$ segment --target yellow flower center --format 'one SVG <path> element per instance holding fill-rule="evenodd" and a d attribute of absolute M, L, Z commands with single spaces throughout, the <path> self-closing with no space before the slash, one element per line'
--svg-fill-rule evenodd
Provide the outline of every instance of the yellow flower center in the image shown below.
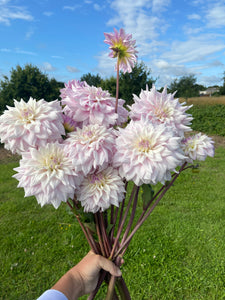
<path fill-rule="evenodd" d="M 169 117 L 171 116 L 172 110 L 168 107 L 163 106 L 165 107 L 156 108 L 155 113 L 156 117 L 161 121 L 163 121 Z"/>
<path fill-rule="evenodd" d="M 140 152 L 147 153 L 151 150 L 152 150 L 152 146 L 149 140 L 145 139 L 143 139 L 139 141 L 137 145 L 137 147 Z"/>
<path fill-rule="evenodd" d="M 127 51 L 128 48 L 121 42 L 123 41 L 116 43 L 115 43 L 113 47 L 110 48 L 114 51 L 114 58 L 118 57 L 119 59 L 120 60 L 124 58 L 124 57 L 128 57 L 129 55 Z"/>
<path fill-rule="evenodd" d="M 21 119 L 23 123 L 30 123 L 35 120 L 35 115 L 34 111 L 30 108 L 25 108 L 21 111 L 20 115 L 20 119 Z"/>
<path fill-rule="evenodd" d="M 59 169 L 61 165 L 61 159 L 55 155 L 51 155 L 47 157 L 46 157 L 44 161 L 44 165 L 46 168 L 47 169 L 52 171 L 55 170 Z"/>

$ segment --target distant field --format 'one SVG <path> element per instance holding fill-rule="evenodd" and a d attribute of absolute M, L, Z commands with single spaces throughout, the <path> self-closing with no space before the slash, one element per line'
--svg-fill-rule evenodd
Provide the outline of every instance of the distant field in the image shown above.
<path fill-rule="evenodd" d="M 197 105 L 207 105 L 224 104 L 225 106 L 225 96 L 213 97 L 206 97 L 202 96 L 204 97 L 195 97 L 184 99 L 186 98 L 179 98 L 181 102 L 185 102 L 190 105 L 190 104 Z"/>

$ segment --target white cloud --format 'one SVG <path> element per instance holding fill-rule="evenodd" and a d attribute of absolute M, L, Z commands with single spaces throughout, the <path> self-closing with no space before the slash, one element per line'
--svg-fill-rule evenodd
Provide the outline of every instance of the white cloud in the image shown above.
<path fill-rule="evenodd" d="M 11 49 L 5 48 L 1 48 L 0 51 L 3 52 L 11 52 Z"/>
<path fill-rule="evenodd" d="M 18 54 L 22 54 L 27 55 L 35 56 L 38 54 L 36 53 L 31 51 L 23 50 L 19 48 L 15 48 L 14 52 Z"/>
<path fill-rule="evenodd" d="M 169 5 L 171 1 L 169 0 L 153 0 L 152 3 L 152 12 L 155 13 L 161 12 L 165 10 L 166 10 L 166 9 Z"/>
<path fill-rule="evenodd" d="M 22 54 L 28 55 L 35 56 L 38 54 L 36 53 L 31 51 L 23 50 L 19 48 L 10 49 L 8 48 L 1 48 L 0 51 L 3 52 L 11 53 Z"/>
<path fill-rule="evenodd" d="M 195 27 L 190 27 L 189 25 L 185 25 L 183 28 L 184 33 L 188 35 L 194 35 L 198 34 L 204 30 L 203 27 L 199 27 L 193 28 Z"/>
<path fill-rule="evenodd" d="M 96 70 L 96 72 L 100 73 L 101 76 L 105 77 L 109 77 L 116 74 L 115 72 L 115 68 L 116 60 L 111 58 L 108 56 L 109 52 L 104 52 L 99 56 L 97 57 L 98 61 L 98 66 Z"/>
<path fill-rule="evenodd" d="M 158 78 L 156 84 L 159 88 L 160 87 L 170 84 L 171 81 L 176 78 L 181 76 L 188 75 L 195 73 L 193 69 L 188 68 L 184 65 L 180 65 L 175 63 L 172 63 L 162 59 L 158 59 L 151 61 L 151 70 L 152 70 L 155 77 Z"/>
<path fill-rule="evenodd" d="M 54 13 L 51 11 L 47 11 L 43 12 L 43 16 L 44 15 L 48 17 L 52 16 Z"/>
<path fill-rule="evenodd" d="M 75 67 L 70 66 L 66 66 L 67 71 L 71 73 L 77 73 L 81 71 Z"/>
<path fill-rule="evenodd" d="M 71 6 L 63 6 L 63 9 L 66 10 L 74 11 L 82 6 L 80 5 L 75 5 Z"/>
<path fill-rule="evenodd" d="M 95 2 L 93 6 L 96 11 L 100 11 L 104 8 L 103 7 L 96 3 Z"/>
<path fill-rule="evenodd" d="M 214 34 L 202 34 L 202 35 L 195 37 L 189 39 L 185 41 L 176 41 L 172 43 L 169 51 L 163 53 L 162 57 L 170 60 L 180 64 L 197 61 L 206 59 L 206 57 L 219 51 L 225 49 L 225 43 L 219 40 L 219 37 Z"/>
<path fill-rule="evenodd" d="M 207 22 L 207 26 L 211 28 L 218 28 L 225 27 L 225 7 L 224 3 L 222 4 L 218 4 L 213 7 L 210 7 L 206 15 Z"/>
<path fill-rule="evenodd" d="M 49 72 L 55 71 L 57 69 L 48 62 L 44 62 L 42 66 L 41 67 L 42 70 Z"/>
<path fill-rule="evenodd" d="M 54 55 L 50 57 L 53 57 L 51 58 L 60 59 L 64 59 L 64 57 L 62 56 Z"/>
<path fill-rule="evenodd" d="M 35 33 L 34 28 L 28 28 L 30 29 L 26 32 L 25 39 L 29 40 L 34 33 L 34 31 Z"/>
<path fill-rule="evenodd" d="M 2 23 L 9 26 L 10 25 L 12 20 L 20 19 L 21 20 L 29 21 L 33 21 L 34 18 L 26 8 L 22 6 L 18 6 L 10 5 L 11 0 L 1 0 L 0 3 L 0 23 Z"/>
<path fill-rule="evenodd" d="M 199 82 L 199 84 L 206 85 L 204 86 L 209 86 L 218 85 L 218 82 L 221 82 L 223 80 L 221 75 L 221 77 L 219 77 L 215 75 L 211 75 L 209 76 L 202 76 Z"/>
<path fill-rule="evenodd" d="M 193 20 L 200 20 L 201 18 L 202 17 L 198 14 L 194 13 L 195 14 L 191 14 L 187 16 L 188 19 Z"/>

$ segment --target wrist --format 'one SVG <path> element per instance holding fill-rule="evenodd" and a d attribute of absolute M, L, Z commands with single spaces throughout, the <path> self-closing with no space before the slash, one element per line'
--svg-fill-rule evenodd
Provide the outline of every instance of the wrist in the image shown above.
<path fill-rule="evenodd" d="M 76 272 L 69 270 L 52 288 L 61 292 L 69 299 L 67 300 L 76 300 L 81 296 L 83 295 L 83 285 L 82 278 L 80 278 L 80 276 L 78 272 L 77 271 L 75 275 L 74 273 Z"/>

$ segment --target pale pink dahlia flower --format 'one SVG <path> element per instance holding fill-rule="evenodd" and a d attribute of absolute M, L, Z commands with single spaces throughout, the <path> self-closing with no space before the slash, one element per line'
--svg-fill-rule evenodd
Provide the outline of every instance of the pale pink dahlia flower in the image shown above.
<path fill-rule="evenodd" d="M 103 211 L 107 209 L 112 205 L 119 206 L 119 203 L 123 200 L 125 192 L 124 183 L 122 179 L 119 175 L 117 170 L 111 167 L 105 168 L 107 169 L 90 174 L 86 177 L 84 179 L 79 188 L 76 192 L 77 199 L 81 202 L 81 204 L 84 208 L 84 212 L 90 212 L 95 213 L 98 211 Z"/>
<path fill-rule="evenodd" d="M 66 156 L 63 145 L 56 142 L 54 143 L 50 143 L 45 146 L 38 149 L 39 150 L 33 148 L 28 152 L 24 152 L 20 161 L 20 166 L 14 169 L 18 173 L 13 176 L 19 181 L 18 187 L 23 187 L 25 191 L 25 197 L 31 196 L 35 196 L 39 204 L 42 206 L 46 204 L 51 204 L 56 208 L 58 208 L 61 202 L 66 202 L 70 198 L 74 198 L 74 191 L 83 179 L 81 175 L 77 173 L 71 162 L 70 158 Z"/>
<path fill-rule="evenodd" d="M 71 157 L 73 165 L 75 166 L 78 171 L 82 171 L 85 176 L 92 171 L 104 168 L 111 162 L 113 154 L 115 150 L 115 137 L 114 130 L 111 128 L 108 129 L 104 126 L 96 124 L 95 125 L 89 124 L 91 125 L 85 126 L 81 129 L 79 128 L 74 132 L 68 134 L 68 138 L 64 141 L 66 148 L 67 154 Z"/>
<path fill-rule="evenodd" d="M 156 125 L 151 123 L 147 120 L 141 120 L 139 121 L 132 121 L 123 129 L 119 129 L 120 132 L 116 141 L 117 150 L 114 157 L 114 167 L 119 167 L 119 174 L 128 181 L 134 181 L 135 184 L 139 186 L 142 184 L 155 184 L 158 182 L 164 183 L 165 181 L 170 179 L 170 171 L 175 171 L 175 168 L 182 162 L 185 157 L 180 146 L 180 137 L 174 137 L 172 130 L 167 128 L 164 124 Z"/>
<path fill-rule="evenodd" d="M 64 88 L 60 89 L 60 95 L 62 99 L 63 99 L 67 97 L 73 97 L 74 92 L 75 92 L 80 89 L 81 89 L 85 86 L 89 86 L 88 85 L 85 81 L 74 80 L 70 80 L 69 82 L 64 84 L 65 86 Z"/>
<path fill-rule="evenodd" d="M 37 101 L 31 97 L 27 103 L 22 100 L 19 102 L 14 100 L 15 107 L 7 107 L 2 116 L 0 116 L 0 134 L 1 142 L 5 144 L 5 148 L 15 153 L 20 154 L 29 150 L 30 147 L 35 148 L 43 146 L 48 142 L 61 141 L 61 135 L 65 135 L 65 131 L 63 125 L 62 109 L 59 101 L 46 102 L 44 99 Z"/>
<path fill-rule="evenodd" d="M 125 29 L 120 29 L 119 32 L 115 29 L 114 28 L 114 33 L 104 33 L 105 37 L 104 43 L 111 45 L 109 47 L 111 51 L 109 55 L 112 58 L 118 58 L 119 65 L 119 69 L 123 71 L 124 73 L 128 72 L 132 72 L 132 69 L 137 60 L 137 53 L 135 43 L 137 42 L 134 40 L 132 40 L 132 34 L 126 34 L 124 30 Z"/>
<path fill-rule="evenodd" d="M 188 162 L 192 163 L 195 160 L 203 161 L 205 160 L 207 156 L 213 157 L 214 155 L 214 142 L 211 138 L 204 134 L 198 133 L 197 135 L 191 136 L 187 138 L 182 141 L 182 147 L 185 154 L 188 158 Z"/>
<path fill-rule="evenodd" d="M 115 98 L 111 97 L 108 91 L 104 91 L 99 87 L 90 86 L 86 83 L 82 86 L 74 80 L 73 83 L 73 87 L 70 89 L 68 95 L 65 90 L 61 95 L 62 101 L 61 101 L 64 106 L 64 113 L 77 122 L 83 125 L 96 124 L 108 126 L 115 125 L 120 125 L 127 121 L 128 112 L 123 106 L 125 101 L 119 98 L 118 109 L 118 113 L 115 113 Z"/>
<path fill-rule="evenodd" d="M 162 93 L 158 92 L 153 84 L 152 90 L 142 90 L 139 96 L 134 95 L 134 104 L 131 105 L 130 110 L 130 115 L 131 119 L 136 120 L 140 120 L 143 116 L 153 123 L 159 124 L 163 123 L 167 126 L 172 127 L 176 134 L 183 137 L 184 132 L 191 131 L 190 127 L 192 119 L 191 115 L 185 112 L 192 106 L 185 106 L 184 103 L 180 103 L 178 98 L 174 98 L 174 94 L 167 94 L 166 86 Z"/>

